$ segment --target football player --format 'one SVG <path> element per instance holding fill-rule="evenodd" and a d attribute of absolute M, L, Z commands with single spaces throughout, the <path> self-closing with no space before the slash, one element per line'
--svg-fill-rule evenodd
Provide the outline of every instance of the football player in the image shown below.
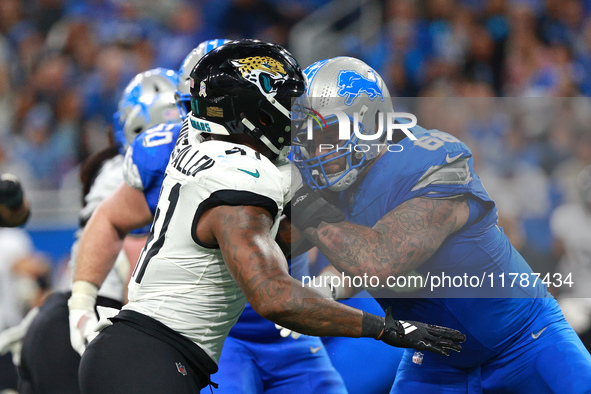
<path fill-rule="evenodd" d="M 467 339 L 461 353 L 446 357 L 407 350 L 400 364 L 392 392 L 517 392 L 546 393 L 591 391 L 591 357 L 564 318 L 556 302 L 535 275 L 498 226 L 496 208 L 474 171 L 472 153 L 466 145 L 450 134 L 414 126 L 404 119 L 397 119 L 399 125 L 407 124 L 409 129 L 400 129 L 388 140 L 384 117 L 394 112 L 388 91 L 378 73 L 359 59 L 339 57 L 315 63 L 308 70 L 308 95 L 313 113 L 326 131 L 308 136 L 307 127 L 299 129 L 295 137 L 294 161 L 300 168 L 307 185 L 294 194 L 291 220 L 338 270 L 352 276 L 376 276 L 382 285 L 367 288 L 387 312 L 400 319 L 419 320 L 467 331 Z M 416 276 L 440 275 L 444 272 L 450 277 L 462 277 L 467 273 L 492 274 L 494 278 L 530 278 L 499 292 L 500 281 L 479 293 L 463 287 L 459 292 L 450 287 L 434 293 L 429 287 L 414 289 L 413 298 L 397 297 L 386 279 L 411 273 Z M 337 138 L 336 133 L 341 133 L 336 110 L 354 127 L 345 129 L 345 139 Z M 474 299 L 466 294 L 485 296 Z"/>
<path fill-rule="evenodd" d="M 342 379 L 332 366 L 319 338 L 303 336 L 298 340 L 281 337 L 274 324 L 261 317 L 247 304 L 237 323 L 232 329 L 224 345 L 224 351 L 218 363 L 219 369 L 213 379 L 223 383 L 218 391 L 222 393 L 237 393 L 274 392 L 300 390 L 304 392 L 344 392 L 344 385 Z M 156 210 L 159 195 L 168 161 L 182 127 L 181 122 L 175 124 L 161 125 L 145 131 L 131 143 L 126 160 L 124 175 L 126 182 L 112 199 L 110 205 L 116 209 L 113 214 L 147 205 L 150 214 L 145 216 L 151 221 Z M 176 94 L 177 103 L 184 119 L 190 111 L 190 74 L 193 68 L 205 53 L 230 40 L 217 39 L 203 42 L 192 51 L 181 64 Z M 94 256 L 92 260 L 94 271 L 98 266 L 111 267 Z M 85 237 L 94 241 L 99 237 L 91 228 L 85 233 Z M 291 171 L 288 162 L 277 163 L 283 171 Z M 307 258 L 299 258 L 298 268 L 307 267 Z M 124 195 L 129 197 L 117 200 L 116 196 Z M 97 214 L 108 214 L 100 210 Z"/>
<path fill-rule="evenodd" d="M 305 87 L 304 75 L 292 56 L 280 46 L 253 40 L 241 40 L 226 44 L 206 54 L 191 72 L 191 111 L 187 128 L 182 129 L 168 163 L 150 235 L 129 284 L 129 302 L 123 309 L 86 349 L 80 367 L 81 390 L 85 393 L 161 392 L 192 393 L 210 383 L 210 375 L 216 372 L 223 342 L 248 301 L 257 313 L 288 328 L 314 335 L 369 336 L 395 346 L 414 347 L 446 354 L 451 350 L 459 350 L 463 335 L 457 331 L 413 322 L 414 331 L 405 331 L 403 323 L 362 312 L 327 299 L 289 276 L 285 256 L 274 239 L 289 189 L 281 172 L 271 161 L 286 156 L 290 142 L 290 101 L 302 94 Z M 77 274 L 77 282 L 90 300 L 98 287 Z M 119 233 L 111 227 L 107 238 L 117 242 Z M 210 135 L 211 139 L 200 143 L 202 132 Z"/>
<path fill-rule="evenodd" d="M 18 178 L 14 175 L 6 173 L 0 175 L 0 227 L 17 227 L 25 224 L 30 216 L 30 209 L 28 200 L 25 198 L 21 184 Z M 14 365 L 12 365 L 11 356 L 8 352 L 17 353 L 21 351 L 14 347 L 15 342 L 18 348 L 22 335 L 17 328 L 4 335 L 4 340 L 0 339 L 0 376 L 0 392 L 5 388 L 16 388 L 17 382 L 17 374 Z M 16 331 L 17 340 L 13 339 L 14 335 L 11 333 Z M 18 355 L 12 357 L 18 359 Z"/>
<path fill-rule="evenodd" d="M 26 223 L 30 215 L 29 201 L 25 197 L 19 179 L 15 176 L 11 174 L 2 174 L 0 177 L 0 227 L 15 227 L 20 226 Z"/>
<path fill-rule="evenodd" d="M 161 69 L 155 69 L 138 74 L 127 86 L 119 103 L 118 112 L 115 117 L 115 135 L 119 149 L 115 146 L 110 147 L 89 158 L 81 167 L 81 179 L 83 183 L 84 206 L 79 216 L 80 224 L 77 237 L 84 233 L 87 221 L 100 202 L 114 192 L 123 181 L 124 146 L 128 145 L 138 133 L 154 125 L 178 120 L 180 116 L 174 100 L 174 93 L 176 85 L 176 71 Z M 46 301 L 26 331 L 22 345 L 20 373 L 21 380 L 20 389 L 22 393 L 79 393 L 78 368 L 84 341 L 97 334 L 89 327 L 70 330 L 68 322 L 68 306 L 69 292 L 59 292 L 51 295 Z M 97 296 L 96 305 L 121 309 L 127 284 L 130 274 L 130 264 L 126 254 L 122 251 L 117 257 L 115 267 L 109 271 Z M 138 240 L 127 237 L 125 250 L 137 258 L 139 251 L 134 253 Z M 73 270 L 78 248 L 78 240 L 72 247 L 69 266 Z M 134 233 L 144 245 L 147 228 Z M 13 341 L 20 338 L 12 337 Z"/>
<path fill-rule="evenodd" d="M 305 392 L 345 393 L 343 380 L 332 366 L 322 342 L 316 337 L 289 335 L 282 336 L 273 323 L 263 318 L 254 311 L 248 302 L 240 317 L 229 333 L 224 345 L 224 349 L 218 363 L 218 372 L 212 377 L 214 381 L 223 382 L 218 389 L 217 393 L 274 393 L 298 391 Z M 230 40 L 218 40 L 205 41 L 192 51 L 183 62 L 179 71 L 179 86 L 177 92 L 177 100 L 184 119 L 190 111 L 190 74 L 194 66 L 205 53 Z M 292 276 L 299 271 L 307 272 L 308 259 L 303 255 L 294 259 L 290 265 Z M 274 163 L 283 173 L 292 172 L 291 163 L 286 160 Z M 149 149 L 138 140 L 133 145 L 134 155 L 139 155 L 141 151 Z M 156 171 L 153 165 L 154 173 L 160 172 L 163 179 L 167 161 Z M 167 145 L 166 153 L 161 153 L 168 157 L 174 146 L 173 142 Z M 139 159 L 135 165 L 140 168 L 145 167 L 144 160 Z M 157 200 L 149 208 L 155 212 Z M 156 186 L 159 191 L 162 182 Z M 209 392 L 206 387 L 203 392 Z"/>

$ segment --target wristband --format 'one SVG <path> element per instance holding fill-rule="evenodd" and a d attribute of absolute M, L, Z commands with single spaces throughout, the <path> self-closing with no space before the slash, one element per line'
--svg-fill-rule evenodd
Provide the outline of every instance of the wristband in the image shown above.
<path fill-rule="evenodd" d="M 364 312 L 363 312 L 361 337 L 368 337 L 378 339 L 382 336 L 385 326 L 385 319 L 382 317 Z"/>
<path fill-rule="evenodd" d="M 68 307 L 71 309 L 85 309 L 89 310 L 94 308 L 96 301 L 98 291 L 98 287 L 91 283 L 86 281 L 78 280 L 73 283 L 72 288 L 72 294 L 68 302 Z"/>

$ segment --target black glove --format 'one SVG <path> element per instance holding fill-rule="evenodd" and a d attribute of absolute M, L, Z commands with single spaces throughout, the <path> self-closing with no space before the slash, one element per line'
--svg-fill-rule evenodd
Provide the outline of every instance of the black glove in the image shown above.
<path fill-rule="evenodd" d="M 422 351 L 430 351 L 442 355 L 449 356 L 449 350 L 459 352 L 462 346 L 458 345 L 466 340 L 466 336 L 459 331 L 449 328 L 412 321 L 403 321 L 395 320 L 392 315 L 390 306 L 386 311 L 384 332 L 377 338 L 390 345 L 402 348 L 412 348 Z"/>
<path fill-rule="evenodd" d="M 5 206 L 12 210 L 18 209 L 22 205 L 23 201 L 23 191 L 20 183 L 17 177 L 13 175 L 9 174 L 4 174 L 0 176 L 0 204 Z"/>
<path fill-rule="evenodd" d="M 343 212 L 339 209 L 314 192 L 307 184 L 303 184 L 303 186 L 295 192 L 293 198 L 284 211 L 286 215 L 290 220 L 292 224 L 301 230 L 304 230 L 310 227 L 317 228 L 321 222 L 334 223 L 344 221 L 346 218 Z"/>

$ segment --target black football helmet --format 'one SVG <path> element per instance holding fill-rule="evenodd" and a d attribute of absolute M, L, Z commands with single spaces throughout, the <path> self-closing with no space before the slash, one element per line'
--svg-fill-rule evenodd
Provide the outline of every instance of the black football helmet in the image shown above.
<path fill-rule="evenodd" d="M 256 40 L 245 39 L 230 42 L 207 53 L 196 65 L 190 74 L 191 110 L 189 117 L 191 127 L 199 132 L 227 135 L 245 133 L 263 142 L 270 150 L 281 158 L 287 155 L 291 141 L 291 120 L 290 110 L 293 100 L 305 92 L 305 78 L 299 65 L 290 53 L 278 45 Z"/>

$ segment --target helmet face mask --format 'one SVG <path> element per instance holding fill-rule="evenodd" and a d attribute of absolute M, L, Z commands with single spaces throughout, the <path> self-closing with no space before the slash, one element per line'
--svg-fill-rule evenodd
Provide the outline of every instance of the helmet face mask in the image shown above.
<path fill-rule="evenodd" d="M 287 155 L 291 141 L 291 115 L 290 110 L 292 100 L 303 94 L 305 87 L 305 79 L 300 67 L 289 52 L 277 45 L 255 40 L 240 40 L 231 42 L 210 52 L 204 56 L 191 73 L 191 127 L 214 134 L 246 134 L 260 141 L 279 157 Z"/>
<path fill-rule="evenodd" d="M 323 117 L 325 128 L 317 125 L 313 126 L 314 135 L 321 137 L 307 141 L 302 135 L 306 131 L 300 130 L 294 141 L 294 162 L 299 167 L 306 182 L 314 189 L 323 189 L 327 188 L 333 191 L 342 191 L 352 185 L 356 180 L 359 173 L 365 166 L 368 161 L 366 153 L 355 150 L 359 142 L 359 138 L 353 134 L 348 140 L 338 140 L 338 120 L 335 115 Z M 362 123 L 358 125 L 360 133 L 364 132 L 364 127 Z"/>
<path fill-rule="evenodd" d="M 227 39 L 214 39 L 202 42 L 187 55 L 180 66 L 178 73 L 178 82 L 175 94 L 175 100 L 182 116 L 183 120 L 191 110 L 190 74 L 195 66 L 204 55 L 215 48 L 231 41 Z"/>
<path fill-rule="evenodd" d="M 181 120 L 179 112 L 174 99 L 174 93 L 178 77 L 175 71 L 161 68 L 157 68 L 137 74 L 126 87 L 118 104 L 118 110 L 114 115 L 114 125 L 116 144 L 122 154 L 128 146 L 141 132 L 159 124 L 177 122 Z"/>
<path fill-rule="evenodd" d="M 393 108 L 388 90 L 378 73 L 362 61 L 348 57 L 339 57 L 316 62 L 304 71 L 308 81 L 306 93 L 309 107 L 299 106 L 306 114 L 299 117 L 308 117 L 307 122 L 300 121 L 298 130 L 294 130 L 294 163 L 299 167 L 306 182 L 314 189 L 328 189 L 334 191 L 342 191 L 351 186 L 371 162 L 377 158 L 386 141 L 386 132 L 374 137 L 377 128 L 384 131 L 387 114 L 393 112 Z M 346 120 L 349 130 L 346 139 L 340 139 L 341 135 L 337 132 Z M 311 126 L 313 138 L 308 138 L 308 130 Z M 368 141 L 363 141 L 358 135 L 367 136 Z M 340 120 L 336 113 L 341 113 Z"/>

